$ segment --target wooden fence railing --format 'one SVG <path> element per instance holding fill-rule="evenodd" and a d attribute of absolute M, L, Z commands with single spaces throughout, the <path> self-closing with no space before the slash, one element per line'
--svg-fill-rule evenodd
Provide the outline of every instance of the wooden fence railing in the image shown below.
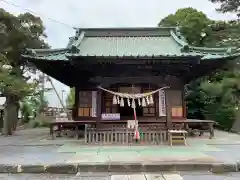
<path fill-rule="evenodd" d="M 134 131 L 130 130 L 108 130 L 96 131 L 96 129 L 86 129 L 85 132 L 85 143 L 88 144 L 130 144 L 134 142 L 135 142 L 134 135 Z M 140 132 L 141 142 L 149 144 L 162 144 L 167 141 L 168 135 L 167 137 L 167 132 L 166 130 L 162 130 L 160 131 L 154 131 Z"/>

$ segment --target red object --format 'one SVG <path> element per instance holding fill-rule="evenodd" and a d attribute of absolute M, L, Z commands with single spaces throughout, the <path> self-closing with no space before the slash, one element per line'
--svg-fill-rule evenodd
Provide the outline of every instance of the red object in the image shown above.
<path fill-rule="evenodd" d="M 140 135 L 138 129 L 135 129 L 134 136 L 135 139 L 139 140 L 140 139 Z"/>
<path fill-rule="evenodd" d="M 137 120 L 136 111 L 135 109 L 134 111 L 134 120 L 136 121 Z"/>
<path fill-rule="evenodd" d="M 140 135 L 138 129 L 138 127 L 135 127 L 135 130 L 134 135 L 134 139 L 139 140 L 140 139 Z M 136 111 L 134 108 L 134 114 L 135 126 L 136 126 L 137 123 L 136 122 L 137 120 Z"/>

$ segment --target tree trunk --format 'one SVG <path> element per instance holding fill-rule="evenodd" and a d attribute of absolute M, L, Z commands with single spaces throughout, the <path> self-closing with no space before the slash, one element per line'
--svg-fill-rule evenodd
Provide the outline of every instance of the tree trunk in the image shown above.
<path fill-rule="evenodd" d="M 13 121 L 12 125 L 13 131 L 15 131 L 18 125 L 19 119 L 18 120 L 19 111 L 20 107 L 18 102 L 15 102 L 16 110 L 15 109 L 14 114 L 15 112 L 14 117 L 18 117 L 16 118 L 14 118 Z"/>
<path fill-rule="evenodd" d="M 2 134 L 3 122 L 4 111 L 0 109 L 0 134 Z"/>
<path fill-rule="evenodd" d="M 18 114 L 18 102 L 15 97 L 16 96 L 8 95 L 6 96 L 5 109 L 4 114 L 3 131 L 3 135 L 8 136 L 8 135 L 12 135 L 13 130 L 13 126 L 14 122 L 17 122 Z"/>

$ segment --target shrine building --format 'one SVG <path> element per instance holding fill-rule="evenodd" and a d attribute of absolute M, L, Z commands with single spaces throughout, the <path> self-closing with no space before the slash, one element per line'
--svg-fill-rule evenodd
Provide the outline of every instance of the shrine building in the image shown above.
<path fill-rule="evenodd" d="M 29 49 L 21 56 L 29 62 L 34 64 L 41 71 L 70 87 L 75 87 L 75 103 L 72 113 L 72 119 L 76 121 L 80 121 L 84 124 L 91 124 L 97 126 L 103 124 L 121 124 L 134 118 L 133 107 L 133 103 L 136 111 L 137 120 L 139 124 L 154 124 L 165 122 L 169 128 L 173 122 L 187 119 L 186 114 L 186 105 L 184 99 L 184 86 L 196 78 L 207 75 L 219 69 L 223 69 L 227 61 L 233 60 L 239 55 L 235 48 L 217 48 L 195 47 L 188 44 L 175 27 L 156 27 L 152 28 L 80 28 L 76 30 L 75 36 L 69 38 L 69 42 L 66 48 L 58 49 Z M 139 94 L 139 97 L 122 97 L 127 94 Z"/>

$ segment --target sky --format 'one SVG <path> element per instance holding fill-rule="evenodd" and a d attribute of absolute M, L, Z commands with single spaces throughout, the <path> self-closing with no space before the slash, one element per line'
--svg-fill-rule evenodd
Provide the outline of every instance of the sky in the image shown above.
<path fill-rule="evenodd" d="M 66 47 L 69 37 L 74 35 L 75 32 L 72 27 L 86 28 L 89 27 L 93 28 L 96 27 L 155 27 L 161 19 L 170 14 L 175 12 L 177 9 L 187 7 L 192 7 L 204 12 L 209 18 L 217 20 L 225 20 L 236 19 L 235 14 L 223 14 L 219 13 L 214 9 L 219 6 L 206 0 L 120 0 L 63 0 L 4 0 L 10 3 L 0 0 L 0 7 L 11 13 L 16 14 L 23 13 L 29 10 L 36 12 L 38 16 L 40 16 L 43 21 L 46 28 L 46 33 L 48 36 L 47 40 L 52 48 L 62 48 Z M 54 81 L 54 85 L 61 97 L 65 100 L 69 91 L 68 87 L 55 80 Z M 60 103 L 54 91 L 46 93 L 46 95 L 49 102 L 49 106 L 60 107 Z M 21 8 L 14 6 L 13 4 L 20 6 Z"/>

